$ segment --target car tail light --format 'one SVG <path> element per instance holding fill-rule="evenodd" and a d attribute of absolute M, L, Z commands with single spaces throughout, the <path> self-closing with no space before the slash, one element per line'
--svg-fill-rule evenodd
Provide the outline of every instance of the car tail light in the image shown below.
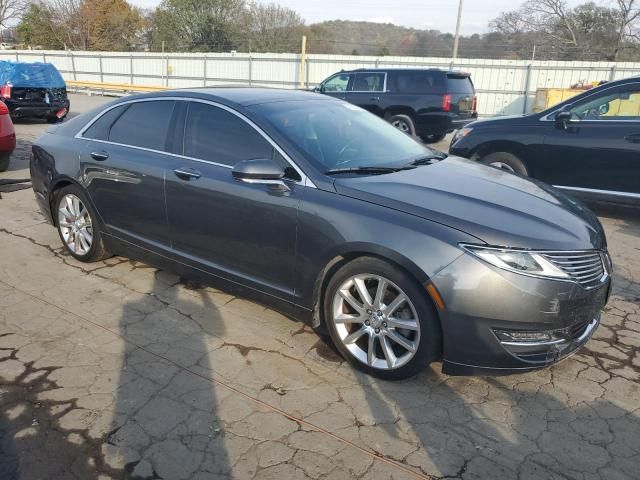
<path fill-rule="evenodd" d="M 10 84 L 6 84 L 1 87 L 0 88 L 0 97 L 4 98 L 5 99 L 11 98 L 12 92 L 12 85 Z"/>
<path fill-rule="evenodd" d="M 8 115 L 9 113 L 9 112 L 8 108 L 4 102 L 0 101 L 0 115 Z"/>
<path fill-rule="evenodd" d="M 442 107 L 443 111 L 448 112 L 452 111 L 451 110 L 451 95 L 446 93 L 443 97 L 442 102 Z"/>
<path fill-rule="evenodd" d="M 474 96 L 473 98 L 472 111 L 477 111 L 477 107 L 478 101 L 477 96 Z"/>

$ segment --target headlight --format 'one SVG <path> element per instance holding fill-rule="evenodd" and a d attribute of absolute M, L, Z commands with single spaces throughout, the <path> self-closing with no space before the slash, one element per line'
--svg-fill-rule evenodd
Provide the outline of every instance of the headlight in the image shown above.
<path fill-rule="evenodd" d="M 534 252 L 529 252 L 522 250 L 508 249 L 496 247 L 488 247 L 464 244 L 466 245 L 461 245 L 467 252 L 499 268 L 513 272 L 533 276 L 560 279 L 570 279 L 569 275 L 554 265 L 539 254 Z"/>
<path fill-rule="evenodd" d="M 457 131 L 454 137 L 454 141 L 456 141 L 469 135 L 473 130 L 473 128 L 468 127 L 464 127 L 464 128 L 457 130 Z"/>

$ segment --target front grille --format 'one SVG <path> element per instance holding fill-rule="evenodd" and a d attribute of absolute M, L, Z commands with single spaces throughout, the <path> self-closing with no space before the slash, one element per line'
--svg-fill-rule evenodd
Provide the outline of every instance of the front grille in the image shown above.
<path fill-rule="evenodd" d="M 592 287 L 598 285 L 605 272 L 601 251 L 586 251 L 584 252 L 551 252 L 540 255 L 562 270 L 583 287 Z"/>

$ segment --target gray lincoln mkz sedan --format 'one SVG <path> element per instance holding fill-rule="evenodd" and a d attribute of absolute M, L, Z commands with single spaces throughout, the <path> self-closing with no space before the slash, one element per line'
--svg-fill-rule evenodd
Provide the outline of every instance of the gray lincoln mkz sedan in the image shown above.
<path fill-rule="evenodd" d="M 259 89 L 223 88 L 173 91 L 123 98 L 51 129 L 34 144 L 30 170 L 37 199 L 71 255 L 81 261 L 97 261 L 117 252 L 248 294 L 329 333 L 338 350 L 354 366 L 379 377 L 392 379 L 410 376 L 434 361 L 443 360 L 443 371 L 452 374 L 496 374 L 542 368 L 574 352 L 592 336 L 609 295 L 611 267 L 604 232 L 596 217 L 583 204 L 544 184 L 430 150 L 373 115 L 351 104 L 308 92 Z"/>

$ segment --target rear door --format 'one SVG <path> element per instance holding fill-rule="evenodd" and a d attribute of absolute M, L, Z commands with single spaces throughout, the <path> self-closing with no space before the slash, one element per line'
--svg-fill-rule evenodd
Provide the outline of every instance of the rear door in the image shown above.
<path fill-rule="evenodd" d="M 140 101 L 115 107 L 107 112 L 81 134 L 85 141 L 84 150 L 81 156 L 81 166 L 89 194 L 109 232 L 113 235 L 139 245 L 157 245 L 169 248 L 169 242 L 164 193 L 164 171 L 168 164 L 171 125 L 177 101 L 156 99 L 152 101 Z"/>
<path fill-rule="evenodd" d="M 545 152 L 534 175 L 545 182 L 560 186 L 606 194 L 614 193 L 638 197 L 640 193 L 640 82 L 635 82 L 598 92 L 579 101 L 571 107 L 573 118 L 566 129 L 556 128 L 552 120 L 548 121 L 545 138 Z"/>

